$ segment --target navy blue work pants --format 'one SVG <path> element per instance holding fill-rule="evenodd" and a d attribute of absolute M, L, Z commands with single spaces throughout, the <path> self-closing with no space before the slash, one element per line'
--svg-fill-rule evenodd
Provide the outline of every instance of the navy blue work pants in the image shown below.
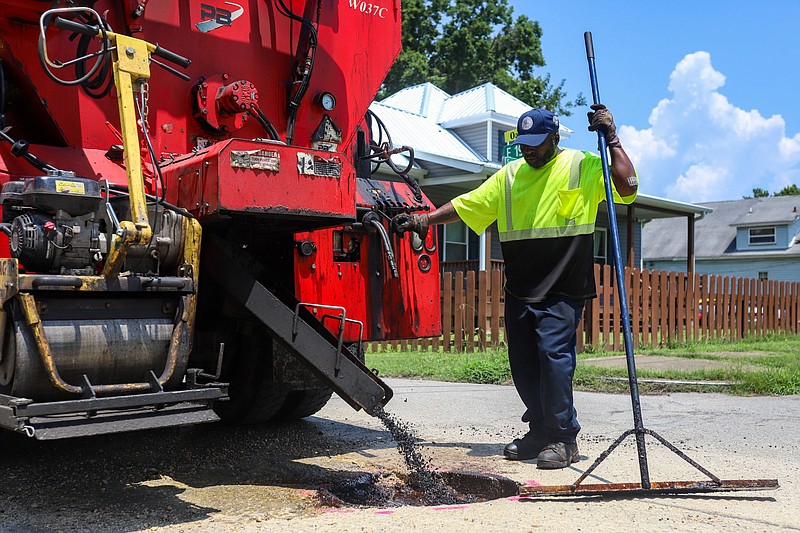
<path fill-rule="evenodd" d="M 529 422 L 532 434 L 551 442 L 574 443 L 580 428 L 573 402 L 573 379 L 576 363 L 576 332 L 585 302 L 556 295 L 547 297 L 544 301 L 537 303 L 526 303 L 506 293 L 505 310 L 506 320 L 505 324 L 509 350 L 509 359 L 514 384 L 527 410 L 522 420 Z"/>

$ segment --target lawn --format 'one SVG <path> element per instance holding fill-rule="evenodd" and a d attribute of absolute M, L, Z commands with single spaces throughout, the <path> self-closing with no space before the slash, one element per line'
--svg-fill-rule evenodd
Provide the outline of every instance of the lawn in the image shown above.
<path fill-rule="evenodd" d="M 800 335 L 771 335 L 734 342 L 713 341 L 675 345 L 669 348 L 641 348 L 635 355 L 664 356 L 730 362 L 727 367 L 687 371 L 671 369 L 653 370 L 638 370 L 641 393 L 685 391 L 720 392 L 742 395 L 781 395 L 800 394 Z M 369 368 L 375 368 L 384 376 L 478 383 L 511 384 L 511 378 L 506 351 L 502 349 L 471 353 L 411 352 L 386 351 L 366 353 L 366 361 Z M 627 390 L 626 369 L 597 367 L 581 364 L 585 359 L 624 355 L 624 352 L 605 352 L 579 353 L 574 386 L 580 390 L 623 392 Z"/>

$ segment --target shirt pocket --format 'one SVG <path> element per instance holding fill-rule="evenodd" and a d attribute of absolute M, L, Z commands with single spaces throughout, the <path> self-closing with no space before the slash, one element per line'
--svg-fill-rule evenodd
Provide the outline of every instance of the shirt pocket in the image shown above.
<path fill-rule="evenodd" d="M 568 220 L 577 218 L 583 214 L 585 207 L 583 199 L 583 188 L 576 188 L 574 189 L 563 189 L 558 191 L 558 201 L 557 214 L 562 217 Z"/>

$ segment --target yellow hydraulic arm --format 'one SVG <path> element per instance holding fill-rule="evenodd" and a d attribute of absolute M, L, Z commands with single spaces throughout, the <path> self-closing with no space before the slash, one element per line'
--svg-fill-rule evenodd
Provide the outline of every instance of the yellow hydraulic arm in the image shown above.
<path fill-rule="evenodd" d="M 112 55 L 112 68 L 117 95 L 131 215 L 132 220 L 120 221 L 120 225 L 109 247 L 109 255 L 101 275 L 107 278 L 117 277 L 130 246 L 140 244 L 148 244 L 152 237 L 152 229 L 149 223 L 140 154 L 138 128 L 135 106 L 134 93 L 139 92 L 150 77 L 150 65 L 151 55 L 156 55 L 185 67 L 189 65 L 189 60 L 155 45 L 139 39 L 105 30 L 99 27 L 76 22 L 59 17 L 55 17 L 54 26 L 60 28 L 104 39 L 110 44 L 109 48 Z M 68 8 L 62 10 L 50 10 L 49 13 L 62 12 L 74 12 L 74 9 Z M 46 60 L 50 63 L 46 56 L 46 47 L 44 53 Z"/>

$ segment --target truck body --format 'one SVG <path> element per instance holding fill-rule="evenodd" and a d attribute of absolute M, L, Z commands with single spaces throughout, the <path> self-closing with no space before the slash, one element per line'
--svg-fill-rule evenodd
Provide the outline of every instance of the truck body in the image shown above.
<path fill-rule="evenodd" d="M 354 407 L 371 413 L 391 399 L 391 389 L 363 365 L 363 342 L 433 336 L 440 334 L 438 250 L 434 231 L 424 239 L 393 233 L 389 223 L 396 214 L 433 208 L 418 186 L 390 158 L 403 149 L 379 143 L 369 107 L 400 48 L 400 0 L 349 1 L 321 0 L 88 0 L 57 3 L 34 0 L 0 0 L 0 207 L 3 211 L 0 238 L 0 427 L 45 439 L 219 420 L 249 424 L 308 416 L 324 406 L 334 390 Z M 376 167 L 387 163 L 399 174 L 393 179 L 377 179 Z"/>

